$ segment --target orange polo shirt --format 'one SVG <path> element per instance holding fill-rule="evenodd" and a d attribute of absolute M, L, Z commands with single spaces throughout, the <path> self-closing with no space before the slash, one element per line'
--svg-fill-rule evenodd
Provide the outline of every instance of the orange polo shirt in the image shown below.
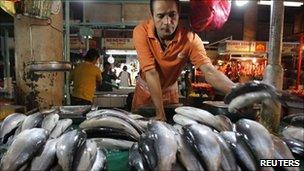
<path fill-rule="evenodd" d="M 86 62 L 86 61 L 81 63 L 77 66 L 72 71 L 70 75 L 70 80 L 74 82 L 74 87 L 73 91 L 72 96 L 86 100 L 92 102 L 94 95 L 96 87 L 96 83 L 101 81 L 101 70 L 91 62 Z"/>
<path fill-rule="evenodd" d="M 162 89 L 166 88 L 175 83 L 180 75 L 182 70 L 185 65 L 189 60 L 196 68 L 204 64 L 211 63 L 210 59 L 207 56 L 203 43 L 197 34 L 186 29 L 179 25 L 176 31 L 175 36 L 171 42 L 170 42 L 165 51 L 162 50 L 161 45 L 159 41 L 156 36 L 154 23 L 152 19 L 145 21 L 136 27 L 133 31 L 133 40 L 138 57 L 140 65 L 140 73 L 141 77 L 145 80 L 144 72 L 150 70 L 154 68 L 158 71 L 160 79 Z"/>

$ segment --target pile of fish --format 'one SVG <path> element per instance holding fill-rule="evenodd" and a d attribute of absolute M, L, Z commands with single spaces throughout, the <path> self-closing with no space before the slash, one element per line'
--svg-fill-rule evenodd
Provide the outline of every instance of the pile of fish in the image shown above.
<path fill-rule="evenodd" d="M 129 165 L 135 170 L 212 170 L 275 170 L 280 168 L 260 168 L 260 159 L 295 159 L 292 153 L 284 141 L 280 138 L 274 135 L 270 134 L 266 128 L 257 122 L 247 119 L 241 119 L 234 124 L 225 116 L 221 115 L 215 116 L 204 110 L 186 106 L 176 108 L 176 114 L 173 119 L 177 123 L 172 126 L 160 121 L 154 121 L 149 123 L 146 132 L 140 136 L 138 143 L 135 143 L 130 150 L 129 161 Z M 293 168 L 283 168 L 287 170 L 300 170 L 294 166 Z M 291 130 L 286 134 L 292 135 Z"/>
<path fill-rule="evenodd" d="M 72 128 L 72 119 L 59 119 L 59 115 L 54 111 L 50 112 L 51 113 L 39 112 L 27 116 L 23 114 L 17 113 L 12 114 L 5 118 L 1 126 L 0 135 L 1 144 L 8 147 L 6 152 L 1 159 L 0 170 L 8 171 L 15 170 L 94 170 L 104 170 L 106 167 L 106 156 L 103 150 L 97 146 L 95 142 L 89 139 L 84 131 Z"/>

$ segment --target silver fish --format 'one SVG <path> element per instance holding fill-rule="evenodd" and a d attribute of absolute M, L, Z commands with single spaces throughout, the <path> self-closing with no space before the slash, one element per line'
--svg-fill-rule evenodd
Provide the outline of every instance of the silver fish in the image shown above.
<path fill-rule="evenodd" d="M 61 135 L 71 126 L 73 121 L 70 119 L 61 119 L 63 120 L 59 120 L 56 125 L 54 129 L 52 131 L 49 138 L 51 139 L 52 138 L 57 138 Z"/>
<path fill-rule="evenodd" d="M 89 170 L 92 171 L 99 171 L 106 170 L 106 166 L 107 160 L 106 156 L 102 150 L 98 148 L 97 151 L 95 160 L 91 169 Z"/>
<path fill-rule="evenodd" d="M 79 127 L 84 129 L 86 128 L 103 127 L 110 127 L 115 128 L 122 129 L 128 132 L 136 138 L 138 139 L 139 138 L 139 134 L 137 130 L 131 125 L 127 122 L 122 119 L 115 117 L 107 116 L 103 116 L 105 117 L 98 118 L 94 118 L 87 120 L 83 121 L 79 126 Z"/>
<path fill-rule="evenodd" d="M 145 161 L 142 157 L 138 149 L 138 143 L 134 143 L 130 149 L 129 152 L 129 156 L 128 161 L 129 165 L 131 168 L 131 170 L 141 171 L 145 171 L 148 170 L 148 167 Z"/>
<path fill-rule="evenodd" d="M 265 91 L 261 91 L 259 92 L 252 92 L 240 95 L 241 96 L 238 96 L 231 101 L 228 106 L 228 111 L 231 113 L 237 113 L 241 110 L 239 109 L 246 107 L 255 103 L 258 103 L 264 101 L 262 100 L 270 99 L 271 101 L 272 97 L 271 94 L 269 92 Z"/>
<path fill-rule="evenodd" d="M 134 142 L 133 141 L 121 140 L 109 138 L 92 138 L 91 141 L 92 139 L 96 143 L 99 148 L 105 149 L 122 150 L 126 150 L 130 149 Z"/>
<path fill-rule="evenodd" d="M 153 136 L 151 132 L 146 132 L 146 133 L 141 135 L 139 140 L 138 143 L 138 149 L 141 155 L 142 155 L 143 161 L 145 161 L 149 170 L 155 170 L 157 166 L 157 156 L 158 156 L 154 146 L 155 142 L 154 141 Z"/>
<path fill-rule="evenodd" d="M 0 130 L 0 138 L 2 143 L 6 143 L 7 139 L 13 134 L 14 134 L 15 131 L 24 120 L 26 117 L 26 115 L 18 113 L 14 113 L 6 117 L 2 123 Z"/>
<path fill-rule="evenodd" d="M 33 170 L 46 171 L 50 169 L 54 163 L 56 158 L 56 146 L 58 139 L 50 139 L 52 140 L 48 140 L 45 145 L 42 152 L 34 158 L 33 159 L 31 163 L 31 170 Z"/>
<path fill-rule="evenodd" d="M 181 115 L 179 114 L 175 114 L 173 117 L 174 122 L 178 124 L 183 126 L 186 125 L 192 124 L 196 124 L 198 123 L 194 120 L 186 116 Z"/>
<path fill-rule="evenodd" d="M 127 115 L 133 119 L 138 120 L 136 119 L 141 119 L 146 118 L 144 116 L 136 114 L 131 114 L 133 115 Z"/>
<path fill-rule="evenodd" d="M 294 139 L 299 141 L 303 143 L 304 143 L 304 128 L 300 127 L 290 126 L 288 126 L 284 128 L 282 132 L 282 136 L 283 134 L 284 138 L 289 139 Z"/>
<path fill-rule="evenodd" d="M 51 133 L 53 129 L 54 129 L 57 124 L 59 120 L 59 115 L 57 114 L 52 113 L 47 115 L 46 115 L 42 122 L 41 128 L 43 128 L 47 130 Z"/>
<path fill-rule="evenodd" d="M 246 170 L 253 171 L 258 170 L 258 166 L 256 165 L 256 161 L 248 146 L 237 134 L 237 133 L 230 131 L 224 131 L 220 133 L 220 135 L 227 143 L 230 147 L 234 153 L 237 160 L 238 164 L 242 169 L 242 170 Z"/>
<path fill-rule="evenodd" d="M 27 129 L 30 129 L 36 127 L 40 127 L 42 122 L 44 118 L 44 115 L 43 115 L 39 112 L 32 114 L 26 117 L 21 126 L 21 132 Z"/>
<path fill-rule="evenodd" d="M 204 169 L 200 162 L 199 161 L 199 156 L 193 151 L 191 147 L 181 136 L 182 135 L 177 135 L 176 137 L 178 146 L 178 150 L 177 157 L 179 162 L 189 171 L 193 171 L 204 170 Z"/>
<path fill-rule="evenodd" d="M 148 125 L 148 131 L 151 132 L 153 138 L 155 143 L 154 146 L 158 161 L 157 166 L 157 170 L 171 170 L 172 166 L 176 163 L 177 143 L 175 136 L 171 129 L 168 129 L 169 125 L 167 123 L 158 121 L 153 121 L 152 123 Z"/>
<path fill-rule="evenodd" d="M 72 130 L 74 131 L 70 131 L 62 135 L 59 139 L 56 145 L 56 157 L 57 155 L 59 165 L 62 167 L 63 171 L 67 171 L 72 170 L 73 163 L 74 159 L 74 157 L 79 149 L 84 143 L 86 139 L 86 136 L 84 132 L 77 130 Z"/>
<path fill-rule="evenodd" d="M 198 154 L 203 165 L 206 170 L 219 170 L 221 165 L 221 157 L 222 159 L 221 149 L 214 132 L 208 127 L 200 124 L 191 124 L 193 125 L 188 125 L 183 127 L 184 131 L 184 135 L 183 135 L 186 140 Z"/>
<path fill-rule="evenodd" d="M 222 153 L 221 169 L 224 170 L 230 171 L 231 170 L 235 170 L 235 171 L 239 169 L 237 163 L 236 158 L 235 160 L 234 154 L 232 150 L 228 144 L 220 135 L 215 133 L 214 135 L 216 135 L 217 139 L 221 149 Z"/>
<path fill-rule="evenodd" d="M 271 135 L 271 137 L 273 141 L 275 150 L 274 154 L 274 158 L 277 159 L 295 159 L 286 143 L 278 137 L 274 135 Z M 289 171 L 298 171 L 300 170 L 299 167 L 284 167 L 284 170 Z"/>
<path fill-rule="evenodd" d="M 205 110 L 193 107 L 187 106 L 183 106 L 181 107 L 177 107 L 175 110 L 176 113 L 190 118 L 200 123 L 211 127 L 217 130 L 218 131 L 225 131 L 223 130 L 222 130 L 221 126 L 217 120 L 214 115 L 209 112 Z"/>
<path fill-rule="evenodd" d="M 121 119 L 127 122 L 131 125 L 141 134 L 144 130 L 137 122 L 137 121 L 133 119 L 124 113 L 121 112 L 116 110 L 110 109 L 104 109 L 102 110 L 95 111 L 91 113 L 89 113 L 87 114 L 87 118 L 90 119 L 102 117 L 107 116 L 112 117 L 116 117 Z"/>
<path fill-rule="evenodd" d="M 97 153 L 97 146 L 95 142 L 95 141 L 88 139 L 77 153 L 74 161 L 75 165 L 74 170 L 82 171 L 83 170 L 90 170 L 92 167 L 95 161 Z"/>
<path fill-rule="evenodd" d="M 233 125 L 231 121 L 227 116 L 223 115 L 216 115 L 215 117 L 217 120 L 221 128 L 221 131 L 232 131 L 233 129 Z"/>
<path fill-rule="evenodd" d="M 247 119 L 240 119 L 236 124 L 236 130 L 243 135 L 244 139 L 248 144 L 250 148 L 253 152 L 257 160 L 264 159 L 272 159 L 273 157 L 274 151 L 274 147 L 272 139 L 270 134 L 266 128 L 258 122 Z"/>
<path fill-rule="evenodd" d="M 12 170 L 16 170 L 20 168 L 34 156 L 36 152 L 40 150 L 42 148 L 46 141 L 48 136 L 48 132 L 46 130 L 39 128 L 32 128 L 34 129 L 29 129 L 22 132 L 18 135 L 11 145 L 6 153 L 3 157 L 1 161 L 1 170 L 5 171 L 7 170 L 11 171 Z"/>

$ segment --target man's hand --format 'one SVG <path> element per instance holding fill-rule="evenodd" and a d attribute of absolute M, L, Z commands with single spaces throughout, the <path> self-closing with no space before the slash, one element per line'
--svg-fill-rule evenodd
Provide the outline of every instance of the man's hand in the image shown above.
<path fill-rule="evenodd" d="M 156 110 L 156 115 L 153 119 L 161 121 L 165 121 L 164 122 L 167 120 L 165 112 L 162 108 L 162 110 L 160 109 L 161 110 Z"/>

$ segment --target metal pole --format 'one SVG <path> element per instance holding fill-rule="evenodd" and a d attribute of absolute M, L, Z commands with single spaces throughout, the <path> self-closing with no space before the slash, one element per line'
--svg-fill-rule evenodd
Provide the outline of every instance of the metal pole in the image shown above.
<path fill-rule="evenodd" d="M 70 61 L 70 4 L 69 0 L 66 0 L 65 3 L 65 61 Z M 66 73 L 66 77 L 65 82 L 66 80 L 65 86 L 66 104 L 69 105 L 70 105 L 70 86 L 69 75 L 70 75 L 67 71 Z"/>
<path fill-rule="evenodd" d="M 274 86 L 279 90 L 282 90 L 283 82 L 283 69 L 281 65 L 282 40 L 283 35 L 284 17 L 284 6 L 283 1 L 272 0 L 271 9 L 270 31 L 269 38 L 269 49 L 268 64 L 266 68 L 263 81 Z M 278 103 L 274 103 L 270 100 L 268 100 L 263 103 L 262 107 L 261 118 L 261 122 L 269 131 L 274 133 L 277 132 L 279 127 L 281 114 L 281 105 Z"/>
<path fill-rule="evenodd" d="M 10 77 L 10 56 L 9 51 L 8 40 L 9 36 L 8 31 L 6 28 L 4 31 L 5 34 L 4 39 L 5 55 L 5 64 L 6 70 L 5 68 L 6 72 L 4 73 L 6 73 L 5 77 L 8 78 Z"/>
<path fill-rule="evenodd" d="M 298 60 L 297 73 L 296 88 L 295 86 L 296 90 L 298 89 L 301 82 L 301 72 L 302 58 L 304 43 L 304 35 L 301 35 L 299 41 L 300 45 L 299 43 L 299 51 Z"/>

